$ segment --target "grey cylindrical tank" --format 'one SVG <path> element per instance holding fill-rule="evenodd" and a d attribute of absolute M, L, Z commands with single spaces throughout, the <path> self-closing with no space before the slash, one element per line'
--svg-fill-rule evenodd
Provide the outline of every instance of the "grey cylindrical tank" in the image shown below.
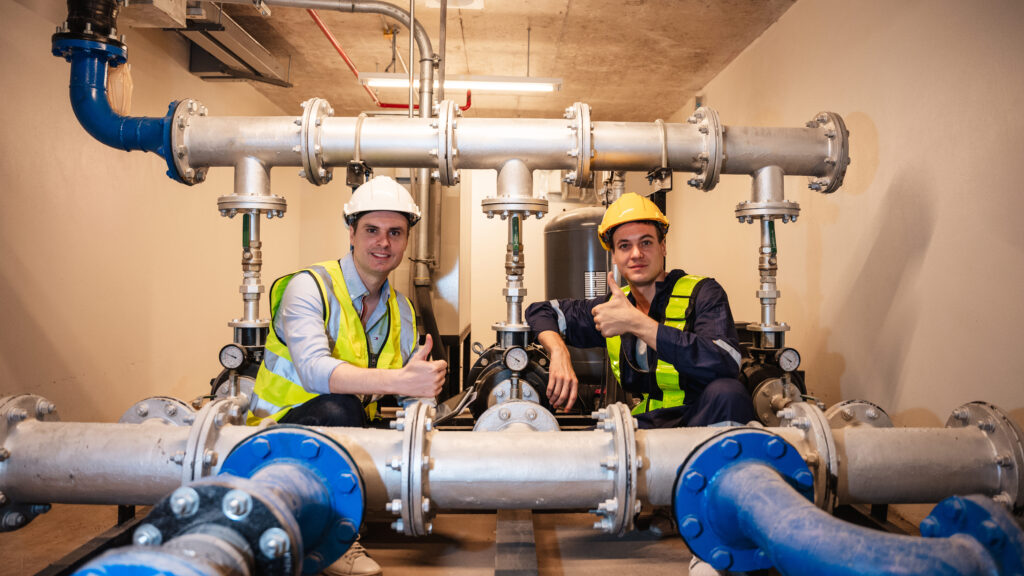
<path fill-rule="evenodd" d="M 560 213 L 545 226 L 545 285 L 547 299 L 566 298 L 582 299 L 599 297 L 607 295 L 607 262 L 606 253 L 598 239 L 597 228 L 605 212 L 604 207 L 584 207 Z M 580 394 L 583 404 L 593 407 L 595 402 L 594 393 L 604 385 L 606 356 L 604 348 L 579 349 L 570 347 L 571 360 L 581 385 Z"/>
<path fill-rule="evenodd" d="M 607 291 L 606 280 L 607 273 L 606 254 L 597 237 L 597 228 L 605 212 L 604 207 L 584 207 L 558 214 L 545 227 L 545 252 L 546 298 L 592 298 L 605 295 Z"/>

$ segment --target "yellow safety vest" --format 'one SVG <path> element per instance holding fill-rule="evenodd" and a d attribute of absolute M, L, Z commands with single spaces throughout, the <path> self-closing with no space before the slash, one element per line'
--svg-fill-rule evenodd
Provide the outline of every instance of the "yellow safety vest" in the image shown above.
<path fill-rule="evenodd" d="M 308 272 L 317 282 L 324 305 L 324 325 L 333 357 L 359 367 L 368 368 L 398 369 L 404 365 L 401 350 L 402 315 L 395 290 L 390 285 L 387 303 L 389 320 L 388 334 L 378 356 L 371 358 L 367 337 L 358 313 L 353 305 L 341 270 L 340 261 L 335 260 L 315 264 L 301 271 L 281 277 L 273 283 L 270 293 L 271 316 L 275 317 L 286 288 L 295 274 Z M 318 395 L 304 389 L 299 382 L 298 374 L 286 345 L 273 328 L 268 332 L 264 359 L 258 372 L 254 388 L 260 406 L 269 406 L 269 417 L 277 422 L 291 409 Z M 257 424 L 267 415 L 258 415 L 248 412 L 247 424 Z M 416 331 L 415 315 L 411 314 L 412 331 Z M 408 310 L 414 310 L 407 299 Z"/>
<path fill-rule="evenodd" d="M 655 370 L 656 382 L 662 393 L 662 400 L 651 399 L 648 394 L 644 392 L 642 400 L 632 411 L 633 416 L 657 409 L 684 405 L 685 393 L 680 386 L 680 375 L 671 364 L 659 359 Z M 665 313 L 665 325 L 682 330 L 686 323 L 685 314 L 690 302 L 690 298 L 696 285 L 705 278 L 701 276 L 687 275 L 678 279 L 673 287 Z M 617 336 L 605 339 L 611 368 L 617 380 L 621 382 L 620 365 L 621 338 Z M 629 294 L 629 285 L 622 289 L 624 293 Z"/>

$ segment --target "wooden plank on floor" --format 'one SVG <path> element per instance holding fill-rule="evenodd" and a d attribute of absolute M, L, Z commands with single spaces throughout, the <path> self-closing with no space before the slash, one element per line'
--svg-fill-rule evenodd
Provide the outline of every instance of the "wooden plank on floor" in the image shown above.
<path fill-rule="evenodd" d="M 497 515 L 496 532 L 495 576 L 538 576 L 538 567 L 532 510 L 499 510 Z"/>

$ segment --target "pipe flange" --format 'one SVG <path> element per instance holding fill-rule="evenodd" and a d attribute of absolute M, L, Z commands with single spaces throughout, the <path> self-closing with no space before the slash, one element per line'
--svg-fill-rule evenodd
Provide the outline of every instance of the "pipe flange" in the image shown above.
<path fill-rule="evenodd" d="M 268 219 L 275 217 L 282 218 L 287 210 L 287 204 L 285 198 L 275 195 L 239 195 L 234 194 L 218 197 L 217 203 L 221 216 L 232 218 L 240 213 L 244 214 L 248 213 L 257 217 L 262 213 L 266 214 Z"/>
<path fill-rule="evenodd" d="M 521 425 L 539 432 L 559 431 L 560 428 L 556 419 L 550 412 L 538 404 L 527 400 L 515 399 L 492 406 L 477 419 L 473 429 L 474 432 L 495 432 L 502 431 L 514 426 Z"/>
<path fill-rule="evenodd" d="M 193 99 L 180 100 L 175 106 L 171 120 L 170 136 L 175 169 L 179 180 L 185 184 L 192 185 L 203 182 L 206 177 L 208 167 L 192 168 L 190 161 L 189 150 L 187 142 L 188 130 L 194 117 L 205 117 L 208 111 L 206 107 Z"/>
<path fill-rule="evenodd" d="M 794 427 L 803 430 L 808 445 L 813 451 L 807 455 L 807 463 L 813 472 L 816 479 L 814 491 L 814 501 L 816 506 L 830 512 L 835 507 L 838 490 L 838 454 L 828 420 L 823 412 L 816 406 L 808 402 L 798 402 L 787 407 L 777 413 L 781 427 Z"/>
<path fill-rule="evenodd" d="M 834 405 L 824 412 L 831 428 L 835 429 L 853 426 L 866 426 L 880 428 L 892 428 L 893 424 L 889 416 L 882 408 L 875 404 L 864 400 L 847 400 Z"/>
<path fill-rule="evenodd" d="M 318 98 L 312 98 L 301 104 L 304 110 L 301 119 L 296 122 L 300 124 L 300 149 L 303 168 L 299 175 L 304 177 L 311 183 L 318 186 L 329 183 L 333 176 L 333 169 L 324 165 L 321 142 L 322 124 L 324 119 L 333 115 L 334 111 L 326 99 Z"/>
<path fill-rule="evenodd" d="M 437 148 L 438 170 L 435 176 L 443 186 L 454 186 L 460 182 L 460 177 L 455 165 L 454 159 L 458 154 L 455 141 L 455 130 L 457 126 L 458 109 L 455 101 L 445 100 L 438 104 L 438 113 L 435 125 L 437 129 Z"/>
<path fill-rule="evenodd" d="M 827 194 L 834 192 L 842 185 L 847 167 L 850 163 L 849 150 L 849 133 L 841 116 L 835 113 L 826 111 L 818 113 L 815 118 L 806 123 L 806 127 L 817 129 L 827 140 L 827 152 L 823 160 L 822 176 L 818 177 L 812 176 L 808 178 L 808 188 Z"/>
<path fill-rule="evenodd" d="M 195 411 L 190 405 L 183 401 L 175 398 L 162 396 L 155 396 L 138 401 L 120 417 L 119 423 L 137 424 L 148 423 L 157 423 L 178 426 L 189 426 L 195 421 Z"/>
<path fill-rule="evenodd" d="M 429 521 L 434 512 L 428 497 L 424 496 L 425 478 L 431 464 L 427 451 L 427 433 L 433 429 L 432 424 L 436 410 L 434 406 L 420 402 L 414 402 L 398 413 L 398 420 L 391 422 L 393 427 L 403 432 L 402 451 L 400 462 L 401 480 L 401 500 L 397 505 L 393 502 L 388 505 L 389 512 L 400 514 L 400 518 L 392 523 L 391 527 L 396 531 L 411 536 L 423 536 L 432 532 L 432 525 Z"/>
<path fill-rule="evenodd" d="M 700 164 L 701 168 L 688 182 L 690 186 L 705 191 L 713 189 L 719 181 L 724 157 L 723 130 L 716 110 L 706 107 L 700 107 L 687 119 L 688 123 L 696 125 L 702 136 L 702 152 L 694 159 Z"/>
<path fill-rule="evenodd" d="M 591 107 L 583 102 L 576 102 L 566 109 L 564 117 L 570 121 L 568 126 L 570 130 L 574 131 L 576 139 L 575 148 L 568 151 L 568 155 L 576 159 L 576 169 L 566 175 L 565 181 L 579 188 L 586 188 L 592 186 L 592 176 L 591 167 L 592 159 L 595 153 L 593 145 L 593 123 L 591 119 Z"/>
<path fill-rule="evenodd" d="M 19 423 L 29 419 L 52 422 L 60 420 L 55 404 L 39 396 L 29 394 L 0 397 L 0 469 L 8 458 L 16 458 L 18 454 L 12 454 L 5 445 L 10 434 Z M 32 504 L 12 502 L 0 491 L 0 532 L 16 530 L 25 526 L 40 514 L 50 510 L 50 504 Z"/>
<path fill-rule="evenodd" d="M 315 510 L 303 512 L 315 517 L 319 515 L 330 536 L 304 543 L 305 549 L 301 565 L 305 573 L 318 573 L 342 555 L 356 541 L 365 510 L 365 487 L 357 466 L 348 451 L 334 439 L 306 427 L 287 425 L 277 425 L 254 434 L 235 446 L 225 459 L 220 471 L 221 475 L 228 474 L 242 478 L 251 478 L 264 468 L 284 463 L 293 464 L 313 473 L 331 495 L 329 510 Z M 312 520 L 304 516 L 302 520 Z"/>
<path fill-rule="evenodd" d="M 940 502 L 920 524 L 921 536 L 927 538 L 947 538 L 958 535 L 970 537 L 980 543 L 997 565 L 995 574 L 1024 574 L 1024 533 L 1011 516 L 993 502 L 981 496 L 974 495 L 964 497 L 952 496 Z"/>
<path fill-rule="evenodd" d="M 764 381 L 755 388 L 752 397 L 755 410 L 761 423 L 769 427 L 774 427 L 779 425 L 780 420 L 777 415 L 779 411 L 792 404 L 802 402 L 802 396 L 797 385 L 783 378 L 771 378 Z"/>
<path fill-rule="evenodd" d="M 589 511 L 601 517 L 593 526 L 603 531 L 621 536 L 633 530 L 635 516 L 640 512 L 641 504 L 637 497 L 638 471 L 641 465 L 636 445 L 635 432 L 638 424 L 625 404 L 617 403 L 591 414 L 599 423 L 597 428 L 613 434 L 612 445 L 616 453 L 600 464 L 612 474 L 615 482 L 614 497 L 599 504 L 597 509 Z"/>
<path fill-rule="evenodd" d="M 519 383 L 521 394 L 521 398 L 512 398 L 512 383 L 511 378 L 506 378 L 490 389 L 487 398 L 487 403 L 489 407 L 515 400 L 523 401 L 537 405 L 540 401 L 540 396 L 534 388 L 527 382 L 525 377 L 519 377 Z"/>
<path fill-rule="evenodd" d="M 994 497 L 1010 508 L 1015 515 L 1024 517 L 1024 433 L 1008 415 L 996 406 L 985 402 L 970 402 L 955 409 L 945 424 L 947 428 L 976 427 L 985 432 L 992 446 L 994 461 L 999 470 L 999 493 Z"/>
<path fill-rule="evenodd" d="M 225 475 L 201 480 L 175 491 L 155 505 L 146 518 L 135 530 L 132 540 L 138 546 L 157 547 L 179 536 L 216 526 L 233 531 L 246 542 L 256 564 L 253 574 L 264 575 L 298 576 L 303 573 L 303 565 L 306 558 L 301 528 L 287 504 L 277 492 L 247 478 Z M 244 502 L 244 518 L 231 513 L 223 503 L 232 497 Z M 275 546 L 261 545 L 272 535 L 276 538 Z M 104 557 L 100 556 L 89 567 L 102 566 Z M 184 507 L 181 499 L 187 500 Z"/>
<path fill-rule="evenodd" d="M 497 215 L 504 221 L 513 213 L 519 213 L 526 217 L 534 215 L 539 219 L 548 212 L 549 206 L 548 200 L 544 198 L 524 197 L 490 197 L 481 201 L 482 210 L 490 219 Z"/>
<path fill-rule="evenodd" d="M 212 474 L 218 469 L 220 455 L 214 449 L 222 427 L 226 425 L 244 425 L 248 399 L 236 397 L 228 397 L 211 401 L 199 411 L 191 428 L 184 452 L 175 454 L 174 460 L 182 465 L 182 483 L 184 484 Z"/>
<path fill-rule="evenodd" d="M 753 223 L 755 219 L 781 219 L 783 223 L 787 223 L 791 221 L 795 222 L 799 216 L 800 208 L 799 203 L 789 200 L 784 200 L 776 202 L 759 202 L 743 201 L 737 204 L 735 211 L 735 215 L 739 222 Z"/>
<path fill-rule="evenodd" d="M 710 495 L 714 484 L 724 470 L 736 465 L 753 464 L 766 466 L 774 470 L 794 489 L 809 500 L 813 500 L 814 477 L 797 449 L 778 436 L 762 429 L 734 428 L 710 438 L 692 452 L 680 468 L 674 487 L 672 508 L 680 535 L 694 554 L 716 569 L 743 572 L 773 567 L 771 560 L 755 543 L 737 534 L 721 535 L 715 524 L 715 508 Z"/>

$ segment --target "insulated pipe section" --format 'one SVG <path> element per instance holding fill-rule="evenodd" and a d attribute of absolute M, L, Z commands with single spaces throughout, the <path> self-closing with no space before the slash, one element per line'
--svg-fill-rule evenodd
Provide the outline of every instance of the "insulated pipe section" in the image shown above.
<path fill-rule="evenodd" d="M 945 529 L 945 537 L 921 538 L 890 534 L 846 523 L 819 509 L 797 492 L 774 469 L 753 462 L 739 464 L 719 473 L 708 488 L 708 511 L 714 514 L 713 530 L 735 547 L 750 543 L 758 548 L 756 554 L 787 575 L 818 575 L 857 576 L 868 574 L 986 575 L 991 574 L 1020 574 L 1024 552 L 1024 536 L 1006 512 L 985 498 L 953 498 L 936 508 L 936 514 L 948 519 L 948 529 L 933 518 L 934 528 L 930 532 L 937 536 Z M 723 546 L 702 557 L 718 570 L 750 570 L 749 565 L 738 565 L 727 547 Z"/>

